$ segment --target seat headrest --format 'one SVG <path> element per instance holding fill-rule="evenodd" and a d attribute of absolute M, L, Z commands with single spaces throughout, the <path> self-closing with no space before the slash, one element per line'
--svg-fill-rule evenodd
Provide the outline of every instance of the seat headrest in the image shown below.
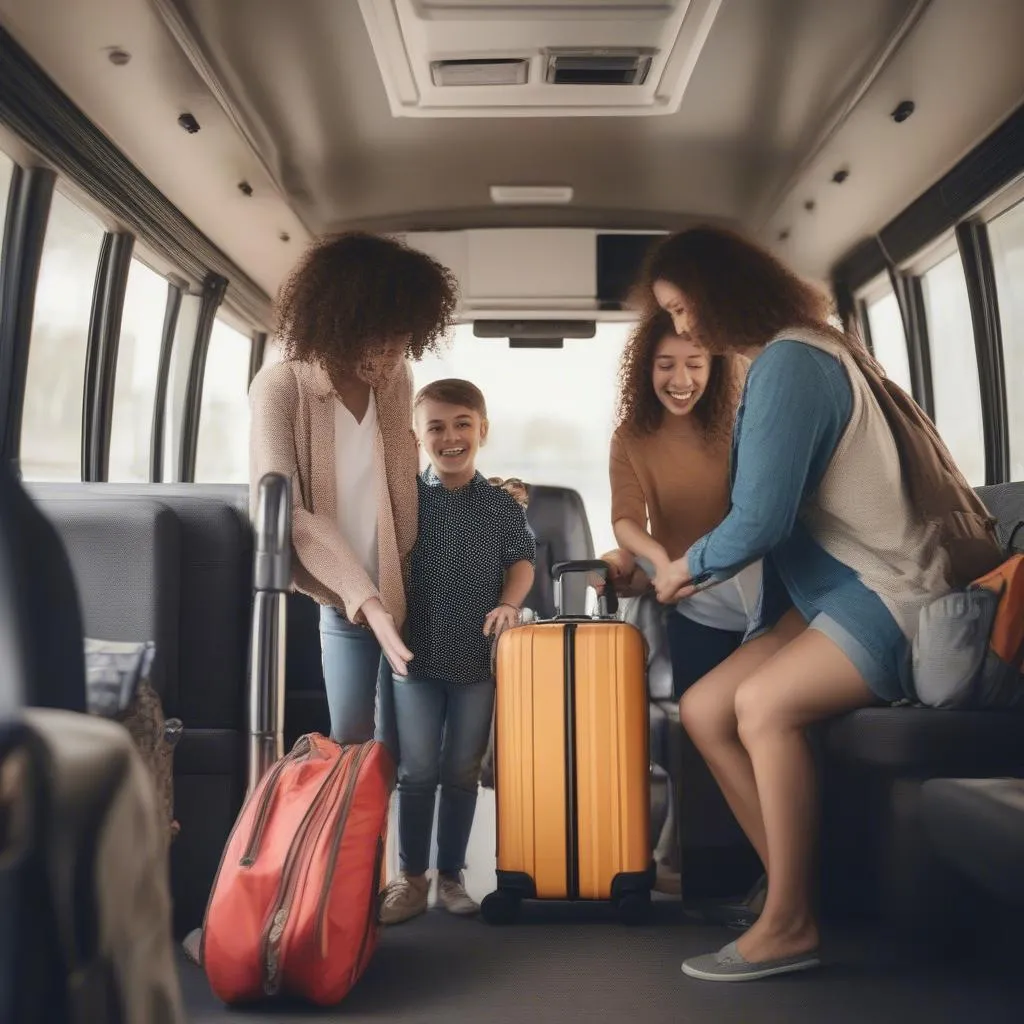
<path fill-rule="evenodd" d="M 543 618 L 550 618 L 555 612 L 551 572 L 552 566 L 561 561 L 593 559 L 594 555 L 593 543 L 584 503 L 578 492 L 569 488 L 541 485 L 528 485 L 529 500 L 527 518 L 537 540 L 537 558 L 534 584 L 525 604 Z M 584 611 L 586 580 L 581 575 L 566 579 L 563 595 L 566 612 L 580 613 Z"/>

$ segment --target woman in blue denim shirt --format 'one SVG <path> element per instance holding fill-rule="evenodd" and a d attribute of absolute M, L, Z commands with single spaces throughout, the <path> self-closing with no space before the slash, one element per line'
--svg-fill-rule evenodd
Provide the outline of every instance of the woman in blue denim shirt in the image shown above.
<path fill-rule="evenodd" d="M 919 608 L 949 590 L 949 567 L 935 535 L 910 506 L 893 435 L 852 353 L 859 341 L 831 325 L 829 299 L 766 252 L 727 231 L 700 227 L 666 239 L 652 256 L 646 278 L 654 302 L 671 314 L 678 334 L 695 336 L 711 351 L 739 351 L 752 359 L 733 438 L 731 507 L 725 519 L 653 580 L 660 600 L 672 603 L 731 577 L 758 558 L 763 559 L 762 587 L 754 619 L 743 646 L 685 693 L 680 703 L 681 718 L 766 868 L 768 887 L 764 910 L 749 931 L 718 953 L 687 960 L 683 972 L 705 980 L 748 980 L 818 966 L 819 931 L 812 905 L 812 858 L 817 824 L 814 768 L 804 729 L 819 720 L 904 696 Z"/>

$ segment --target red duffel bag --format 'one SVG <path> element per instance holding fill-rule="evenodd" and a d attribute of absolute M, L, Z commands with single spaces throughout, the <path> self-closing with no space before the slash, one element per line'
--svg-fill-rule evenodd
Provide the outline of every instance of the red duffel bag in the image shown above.
<path fill-rule="evenodd" d="M 300 737 L 290 753 L 269 769 L 244 806 L 230 836 L 215 879 L 204 922 L 201 960 L 214 993 L 227 1004 L 247 1002 L 278 994 L 296 996 L 326 1007 L 342 1001 L 368 965 L 377 944 L 377 902 L 384 852 L 389 799 L 395 767 L 387 748 L 375 741 L 344 747 L 316 733 Z"/>

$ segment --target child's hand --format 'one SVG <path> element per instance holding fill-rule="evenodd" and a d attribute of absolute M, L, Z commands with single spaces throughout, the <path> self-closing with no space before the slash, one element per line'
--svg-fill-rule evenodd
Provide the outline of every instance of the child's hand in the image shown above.
<path fill-rule="evenodd" d="M 498 636 L 506 629 L 519 623 L 519 610 L 508 604 L 500 604 L 488 614 L 484 622 L 483 631 L 485 636 Z"/>

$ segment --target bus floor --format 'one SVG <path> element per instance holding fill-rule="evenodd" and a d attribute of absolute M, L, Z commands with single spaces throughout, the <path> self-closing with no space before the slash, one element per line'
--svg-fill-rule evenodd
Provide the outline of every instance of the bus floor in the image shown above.
<path fill-rule="evenodd" d="M 515 925 L 497 928 L 476 919 L 457 919 L 436 908 L 410 922 L 383 931 L 373 963 L 342 1005 L 330 1011 L 281 1001 L 250 1009 L 227 1010 L 211 993 L 201 971 L 181 958 L 181 978 L 189 1020 L 195 1024 L 258 1021 L 392 1022 L 399 1024 L 463 1021 L 475 1024 L 642 1021 L 646 1024 L 924 1024 L 1020 1024 L 1024 1010 L 1024 976 L 983 960 L 937 965 L 904 960 L 866 929 L 826 930 L 820 971 L 740 985 L 708 984 L 686 978 L 679 969 L 683 958 L 717 948 L 736 936 L 731 932 L 685 923 L 677 899 L 656 897 L 648 925 L 625 928 L 605 906 L 527 904 Z M 494 886 L 494 792 L 482 789 L 468 859 L 467 888 L 478 901 Z M 389 841 L 389 872 L 397 868 L 397 850 Z M 395 835 L 394 809 L 390 837 Z"/>

